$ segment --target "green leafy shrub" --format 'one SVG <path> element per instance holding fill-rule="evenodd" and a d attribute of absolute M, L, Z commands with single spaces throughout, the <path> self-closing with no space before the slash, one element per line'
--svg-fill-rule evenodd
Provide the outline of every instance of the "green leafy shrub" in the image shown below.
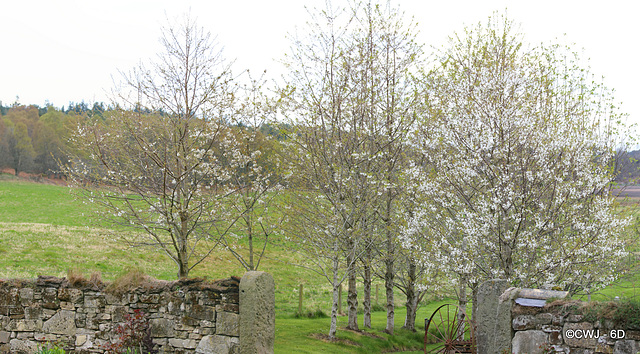
<path fill-rule="evenodd" d="M 603 319 L 609 320 L 613 322 L 617 328 L 628 329 L 640 329 L 640 301 L 636 300 L 625 299 L 620 301 L 594 302 L 586 303 L 576 311 L 571 311 L 570 313 L 583 315 L 585 321 L 592 322 Z"/>
<path fill-rule="evenodd" d="M 294 318 L 327 318 L 329 317 L 325 312 L 320 309 L 316 309 L 318 310 L 300 313 L 298 312 L 295 313 Z"/>
<path fill-rule="evenodd" d="M 583 315 L 585 320 L 590 322 L 594 322 L 600 319 L 607 319 L 612 320 L 616 317 L 615 313 L 619 310 L 618 309 L 619 302 L 591 302 L 586 304 L 582 308 L 580 312 Z"/>
<path fill-rule="evenodd" d="M 612 320 L 621 328 L 630 329 L 640 329 L 640 301 L 634 300 L 624 300 L 619 302 L 617 308 L 613 314 Z"/>
<path fill-rule="evenodd" d="M 63 348 L 58 346 L 58 345 L 47 344 L 44 346 L 39 346 L 35 354 L 64 354 L 66 353 L 64 349 Z"/>
<path fill-rule="evenodd" d="M 374 312 L 381 312 L 386 311 L 386 307 L 382 305 L 378 304 L 373 304 L 371 308 L 371 311 Z"/>

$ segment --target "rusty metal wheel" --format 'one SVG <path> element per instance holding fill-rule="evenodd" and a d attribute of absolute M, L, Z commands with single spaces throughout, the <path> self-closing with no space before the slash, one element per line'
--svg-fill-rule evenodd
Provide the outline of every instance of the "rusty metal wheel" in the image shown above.
<path fill-rule="evenodd" d="M 425 319 L 425 338 L 424 336 L 425 353 L 476 353 L 475 346 L 474 329 L 472 324 L 464 313 L 459 313 L 458 306 L 450 304 L 445 304 L 436 309 L 429 319 Z"/>

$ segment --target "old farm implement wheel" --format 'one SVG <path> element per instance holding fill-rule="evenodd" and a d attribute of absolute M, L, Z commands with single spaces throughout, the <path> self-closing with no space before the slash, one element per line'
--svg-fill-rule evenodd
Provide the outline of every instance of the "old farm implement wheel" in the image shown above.
<path fill-rule="evenodd" d="M 429 319 L 425 319 L 425 335 L 424 339 L 425 347 L 425 353 L 476 353 L 475 338 L 474 328 L 464 312 L 459 314 L 459 309 L 457 305 L 445 304 L 436 309 Z"/>

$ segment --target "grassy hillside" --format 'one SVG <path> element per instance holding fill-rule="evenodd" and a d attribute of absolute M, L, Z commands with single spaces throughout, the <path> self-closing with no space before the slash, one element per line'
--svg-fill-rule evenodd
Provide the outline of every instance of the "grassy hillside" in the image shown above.
<path fill-rule="evenodd" d="M 53 225 L 76 226 L 89 226 L 89 220 L 83 215 L 82 210 L 86 207 L 72 198 L 68 188 L 52 185 L 22 182 L 12 175 L 0 173 L 0 214 L 0 221 L 15 223 L 40 223 Z"/>
<path fill-rule="evenodd" d="M 104 280 L 112 280 L 132 268 L 138 268 L 155 278 L 171 280 L 176 278 L 176 268 L 169 258 L 155 249 L 129 248 L 120 239 L 121 233 L 129 231 L 117 231 L 107 228 L 92 220 L 89 207 L 74 199 L 68 187 L 22 182 L 7 174 L 0 176 L 0 278 L 31 278 L 41 275 L 66 276 L 68 269 L 76 269 L 88 276 L 94 272 L 99 272 Z M 295 318 L 293 314 L 297 311 L 299 285 L 304 284 L 304 310 L 310 312 L 320 310 L 326 314 L 330 313 L 330 288 L 326 281 L 313 272 L 289 264 L 299 261 L 294 254 L 273 245 L 269 251 L 269 259 L 264 260 L 260 269 L 273 274 L 276 285 L 276 353 L 310 353 L 321 352 L 344 353 L 361 353 L 401 351 L 412 349 L 421 351 L 424 320 L 439 303 L 434 303 L 420 309 L 417 324 L 422 330 L 416 333 L 400 330 L 393 337 L 382 333 L 386 322 L 385 312 L 373 312 L 373 329 L 362 334 L 339 330 L 337 342 L 329 342 L 325 340 L 330 318 Z M 231 275 L 242 275 L 244 271 L 229 253 L 219 250 L 192 271 L 191 276 L 213 279 L 225 278 Z M 405 313 L 403 306 L 404 296 L 397 295 L 396 325 L 399 329 L 403 324 Z M 340 316 L 339 327 L 346 326 L 346 317 Z M 382 286 L 380 282 L 380 302 L 384 301 Z"/>

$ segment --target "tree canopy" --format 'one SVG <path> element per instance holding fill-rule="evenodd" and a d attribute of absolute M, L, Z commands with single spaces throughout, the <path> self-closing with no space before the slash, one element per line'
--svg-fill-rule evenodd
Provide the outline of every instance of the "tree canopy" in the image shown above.
<path fill-rule="evenodd" d="M 616 174 L 609 164 L 616 150 L 616 126 L 621 114 L 612 108 L 610 92 L 593 82 L 586 69 L 579 65 L 579 56 L 559 46 L 527 47 L 509 19 L 494 15 L 486 25 L 480 24 L 451 39 L 449 46 L 438 55 L 437 67 L 427 76 L 426 114 L 416 137 L 416 146 L 425 160 L 413 167 L 413 176 L 424 201 L 411 219 L 405 233 L 407 243 L 423 251 L 422 261 L 435 268 L 444 269 L 474 284 L 484 279 L 505 278 L 517 286 L 534 287 L 547 283 L 558 284 L 571 291 L 610 283 L 615 276 L 617 263 L 624 252 L 625 244 L 621 238 L 628 221 L 616 214 L 608 189 Z"/>

